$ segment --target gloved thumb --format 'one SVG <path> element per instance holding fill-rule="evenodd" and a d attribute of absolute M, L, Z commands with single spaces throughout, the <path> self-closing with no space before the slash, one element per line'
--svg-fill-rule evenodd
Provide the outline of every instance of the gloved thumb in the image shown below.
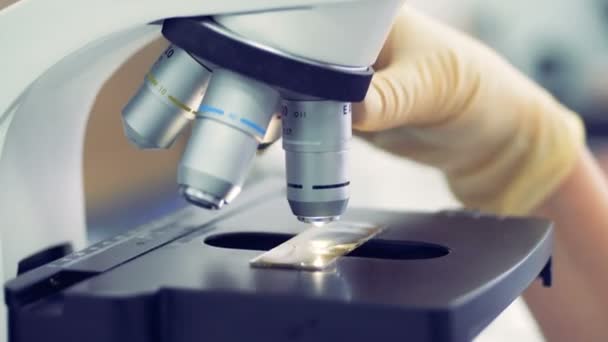
<path fill-rule="evenodd" d="M 434 122 L 439 118 L 429 116 L 433 111 L 433 103 L 437 103 L 438 97 L 431 82 L 437 82 L 430 77 L 433 73 L 429 71 L 428 62 L 416 63 L 416 61 L 409 61 L 390 66 L 377 72 L 374 76 L 364 102 L 353 104 L 353 128 L 362 131 L 376 131 L 388 129 L 404 125 L 421 125 Z M 437 117 L 438 113 L 433 115 Z"/>
<path fill-rule="evenodd" d="M 466 40 L 471 40 L 458 32 L 433 20 L 406 7 L 398 17 L 374 67 L 376 71 L 364 102 L 353 104 L 353 128 L 362 131 L 379 131 L 404 125 L 413 126 L 427 126 L 441 122 L 465 105 L 475 91 L 480 66 L 470 65 L 460 46 Z"/>

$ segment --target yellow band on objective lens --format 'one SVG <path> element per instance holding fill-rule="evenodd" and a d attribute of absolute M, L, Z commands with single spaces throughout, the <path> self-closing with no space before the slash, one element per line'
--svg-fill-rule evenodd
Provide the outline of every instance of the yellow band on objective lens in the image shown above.
<path fill-rule="evenodd" d="M 179 108 L 189 113 L 191 113 L 196 114 L 197 112 L 182 102 L 178 99 L 171 95 L 167 95 L 168 100 L 174 105 Z M 146 78 L 155 88 L 159 87 L 159 83 L 155 76 L 151 73 L 146 74 Z"/>
<path fill-rule="evenodd" d="M 168 98 L 174 105 L 188 112 L 193 112 L 193 110 L 188 106 L 183 103 L 174 97 L 170 95 L 169 94 Z"/>
<path fill-rule="evenodd" d="M 146 77 L 150 83 L 151 83 L 155 86 L 158 85 L 158 82 L 156 78 L 150 73 L 149 72 L 146 76 Z"/>

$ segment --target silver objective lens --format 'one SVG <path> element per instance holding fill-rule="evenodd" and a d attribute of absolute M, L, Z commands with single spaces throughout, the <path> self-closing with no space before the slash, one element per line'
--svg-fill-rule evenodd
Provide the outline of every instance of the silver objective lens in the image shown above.
<path fill-rule="evenodd" d="M 187 52 L 175 46 L 169 46 L 158 59 L 146 76 L 144 82 L 138 91 L 123 110 L 123 124 L 125 132 L 130 141 L 140 148 L 169 148 L 180 133 L 195 116 L 195 111 L 202 98 L 209 79 L 211 75 L 211 71 L 191 57 Z"/>
<path fill-rule="evenodd" d="M 279 93 L 272 87 L 224 69 L 215 69 L 198 112 L 190 139 L 179 166 L 178 173 L 178 181 L 182 193 L 188 201 L 196 205 L 210 209 L 219 209 L 237 196 L 240 191 L 255 157 L 257 148 L 266 133 L 269 122 L 276 111 L 279 99 Z"/>
<path fill-rule="evenodd" d="M 351 105 L 347 103 L 328 101 L 284 101 L 282 112 L 283 134 L 283 145 L 286 155 L 287 187 L 287 197 L 292 211 L 301 221 L 321 225 L 338 219 L 346 209 L 349 199 L 348 150 L 348 143 L 352 137 L 351 120 Z"/>

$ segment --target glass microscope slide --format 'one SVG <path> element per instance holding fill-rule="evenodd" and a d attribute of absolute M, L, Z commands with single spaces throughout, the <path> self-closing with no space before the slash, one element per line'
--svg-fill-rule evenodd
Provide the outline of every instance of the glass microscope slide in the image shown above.
<path fill-rule="evenodd" d="M 309 228 L 280 245 L 258 256 L 250 261 L 251 267 L 282 268 L 299 270 L 318 271 L 324 270 L 342 256 L 347 254 L 378 234 L 383 231 L 384 227 L 375 224 L 347 222 L 337 222 L 322 226 Z"/>

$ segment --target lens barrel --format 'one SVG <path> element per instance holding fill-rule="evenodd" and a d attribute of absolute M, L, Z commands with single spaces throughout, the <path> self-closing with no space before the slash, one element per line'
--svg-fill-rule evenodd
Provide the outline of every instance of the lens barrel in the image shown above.
<path fill-rule="evenodd" d="M 125 133 L 131 142 L 143 149 L 160 149 L 170 147 L 180 133 L 195 116 L 195 112 L 204 94 L 211 72 L 207 67 L 196 60 L 183 50 L 175 46 L 170 46 L 160 56 L 146 76 L 143 84 L 124 109 L 122 115 Z"/>
<path fill-rule="evenodd" d="M 268 125 L 278 106 L 279 94 L 277 90 L 265 84 L 224 69 L 215 69 L 196 118 L 191 136 L 178 168 L 178 181 L 182 193 L 188 201 L 199 206 L 211 209 L 218 209 L 232 200 L 240 191 L 253 162 L 259 144 L 265 136 Z"/>
<path fill-rule="evenodd" d="M 346 209 L 349 199 L 348 144 L 352 136 L 351 124 L 352 116 L 350 103 L 330 101 L 284 101 L 282 109 L 283 137 L 283 146 L 286 158 L 287 184 L 287 198 L 293 213 L 303 222 L 323 224 L 338 219 Z"/>

